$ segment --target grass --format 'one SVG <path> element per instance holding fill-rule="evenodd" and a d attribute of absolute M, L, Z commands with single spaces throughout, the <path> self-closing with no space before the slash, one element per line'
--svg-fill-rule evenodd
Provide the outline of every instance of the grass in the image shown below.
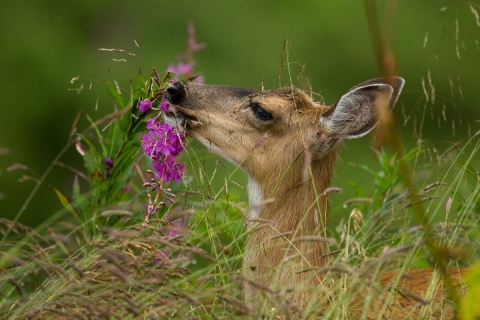
<path fill-rule="evenodd" d="M 0 218 L 0 230 L 3 235 L 0 245 L 0 316 L 6 319 L 53 318 L 117 319 L 130 318 L 228 319 L 250 315 L 248 306 L 242 301 L 242 258 L 246 231 L 244 223 L 247 205 L 237 191 L 244 187 L 236 181 L 239 168 L 230 169 L 223 166 L 215 156 L 205 155 L 195 142 L 189 142 L 185 157 L 190 174 L 180 183 L 174 183 L 169 187 L 176 196 L 174 203 L 165 206 L 144 225 L 148 191 L 141 186 L 149 179 L 144 174 L 149 162 L 139 154 L 139 123 L 144 120 L 135 107 L 141 96 L 149 92 L 158 96 L 165 90 L 166 80 L 152 87 L 152 75 L 145 79 L 140 73 L 125 98 L 112 83 L 105 83 L 121 111 L 106 118 L 91 122 L 89 129 L 70 137 L 66 149 L 76 142 L 77 148 L 84 152 L 85 168 L 81 170 L 86 181 L 80 182 L 81 174 L 73 181 L 73 194 L 70 198 L 57 189 L 57 197 L 65 208 L 40 226 L 33 228 Z M 358 169 L 367 171 L 375 183 L 373 190 L 364 190 L 350 182 L 356 197 L 330 209 L 351 208 L 352 215 L 330 227 L 329 244 L 331 260 L 326 268 L 307 270 L 314 276 L 322 276 L 322 285 L 313 293 L 317 298 L 298 315 L 295 305 L 289 304 L 290 291 L 265 292 L 274 296 L 278 304 L 265 306 L 266 318 L 274 319 L 280 315 L 305 318 L 346 319 L 352 311 L 347 306 L 355 300 L 363 318 L 369 318 L 367 310 L 374 307 L 378 318 L 389 318 L 389 306 L 396 303 L 394 283 L 385 289 L 377 281 L 386 270 L 396 269 L 407 270 L 434 266 L 439 270 L 425 297 L 410 297 L 426 307 L 422 309 L 421 318 L 437 317 L 438 308 L 448 308 L 428 303 L 440 282 L 450 288 L 448 299 L 453 301 L 465 320 L 477 313 L 475 297 L 468 294 L 461 300 L 464 290 L 448 280 L 447 269 L 471 265 L 479 259 L 480 175 L 477 161 L 480 144 L 480 136 L 478 132 L 465 142 L 443 152 L 421 140 L 414 148 L 405 149 L 396 127 L 388 125 L 385 138 L 389 146 L 376 152 L 377 170 L 362 164 L 354 164 Z M 385 76 L 394 75 L 395 59 L 389 47 L 393 34 L 389 25 L 383 39 L 373 1 L 365 1 L 379 66 Z M 103 161 L 107 155 L 116 156 L 112 177 L 106 180 Z M 468 282 L 472 288 L 480 286 L 477 276 L 480 266 L 474 266 Z M 386 14 L 395 14 L 391 1 Z"/>

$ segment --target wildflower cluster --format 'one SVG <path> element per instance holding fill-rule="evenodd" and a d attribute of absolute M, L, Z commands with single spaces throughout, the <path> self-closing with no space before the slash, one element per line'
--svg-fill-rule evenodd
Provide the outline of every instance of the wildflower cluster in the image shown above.
<path fill-rule="evenodd" d="M 142 143 L 142 148 L 147 156 L 152 159 L 152 168 L 157 172 L 147 171 L 153 176 L 150 182 L 144 184 L 145 187 L 151 187 L 153 191 L 157 190 L 155 197 L 148 193 L 148 201 L 147 214 L 145 218 L 144 225 L 148 223 L 149 217 L 160 209 L 166 203 L 160 199 L 165 198 L 171 203 L 174 203 L 175 196 L 170 189 L 163 187 L 163 182 L 169 182 L 174 181 L 179 182 L 185 173 L 185 163 L 178 163 L 176 158 L 184 149 L 185 138 L 182 134 L 177 132 L 175 128 L 166 123 L 162 123 L 158 116 L 147 121 L 147 128 L 149 132 L 143 136 Z"/>
<path fill-rule="evenodd" d="M 152 158 L 152 167 L 156 170 L 155 178 L 163 180 L 167 182 L 174 181 L 179 182 L 184 174 L 185 172 L 185 164 L 177 162 L 176 158 L 183 150 L 183 146 L 185 139 L 183 135 L 177 131 L 167 123 L 160 122 L 158 116 L 147 121 L 147 128 L 150 132 L 143 136 L 142 147 L 146 155 Z"/>
<path fill-rule="evenodd" d="M 107 178 L 111 176 L 111 169 L 113 168 L 114 164 L 112 160 L 107 156 L 105 160 L 106 168 L 106 176 Z"/>
<path fill-rule="evenodd" d="M 144 134 L 142 140 L 142 148 L 147 156 L 152 159 L 152 168 L 156 171 L 148 170 L 148 173 L 152 175 L 151 181 L 144 184 L 144 187 L 149 187 L 156 192 L 155 197 L 148 193 L 148 201 L 147 212 L 144 222 L 144 226 L 148 223 L 150 216 L 158 211 L 166 203 L 161 198 L 168 200 L 168 202 L 173 203 L 176 195 L 172 193 L 170 189 L 163 187 L 163 182 L 169 182 L 173 181 L 180 182 L 185 172 L 185 163 L 178 163 L 176 158 L 184 149 L 185 137 L 169 124 L 161 122 L 160 115 L 148 120 L 146 126 L 149 132 Z M 160 112 L 168 110 L 168 103 L 163 101 L 159 105 Z M 139 104 L 139 110 L 142 105 L 142 100 Z M 150 106 L 145 112 L 149 110 Z"/>
<path fill-rule="evenodd" d="M 194 53 L 205 48 L 207 44 L 203 43 L 197 43 L 195 34 L 195 30 L 192 22 L 189 22 L 187 26 L 188 38 L 187 47 L 185 52 L 180 54 L 175 57 L 179 60 L 185 60 L 185 62 L 181 61 L 176 64 L 172 63 L 168 65 L 167 71 L 175 74 L 171 81 L 173 82 L 177 81 L 179 77 L 186 79 L 190 79 L 194 77 L 193 68 L 196 64 L 196 60 L 194 58 Z M 202 75 L 195 76 L 195 81 L 198 83 L 203 83 L 204 79 Z"/>
<path fill-rule="evenodd" d="M 154 68 L 154 76 L 151 80 L 162 88 L 158 93 L 162 94 L 161 100 L 157 107 L 153 106 L 152 102 L 155 102 L 160 95 L 156 94 L 149 99 L 144 99 L 138 103 L 138 109 L 142 114 L 143 118 L 150 109 L 160 111 L 160 115 L 147 121 L 147 128 L 149 132 L 143 135 L 142 144 L 142 148 L 147 156 L 152 159 L 152 167 L 155 171 L 148 171 L 152 176 L 151 181 L 144 184 L 145 187 L 150 187 L 153 191 L 157 191 L 155 195 L 148 194 L 148 201 L 147 214 L 145 218 L 144 225 L 148 223 L 149 217 L 160 209 L 165 203 L 162 199 L 167 199 L 170 203 L 174 202 L 175 195 L 168 189 L 163 187 L 163 182 L 169 182 L 173 181 L 180 182 L 185 173 L 185 163 L 178 163 L 176 157 L 183 151 L 185 142 L 185 137 L 174 128 L 167 123 L 161 122 L 161 112 L 165 112 L 170 108 L 169 104 L 165 99 L 162 92 L 169 83 L 174 83 L 180 78 L 189 81 L 203 82 L 202 76 L 194 76 L 193 72 L 193 68 L 196 64 L 193 53 L 204 48 L 205 44 L 201 43 L 197 43 L 193 24 L 189 23 L 187 27 L 189 37 L 186 52 L 177 56 L 178 64 L 170 63 L 167 69 L 167 74 L 163 82 Z M 148 98 L 150 95 L 150 88 L 147 93 Z"/>

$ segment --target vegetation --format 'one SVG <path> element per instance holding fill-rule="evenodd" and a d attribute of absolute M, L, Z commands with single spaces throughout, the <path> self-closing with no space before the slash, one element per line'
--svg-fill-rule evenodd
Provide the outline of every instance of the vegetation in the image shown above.
<path fill-rule="evenodd" d="M 196 141 L 189 140 L 184 146 L 186 152 L 179 157 L 186 162 L 187 172 L 180 181 L 163 182 L 164 176 L 158 171 L 148 173 L 153 161 L 143 154 L 141 136 L 146 133 L 146 121 L 156 115 L 161 107 L 163 94 L 174 73 L 160 73 L 154 70 L 146 72 L 142 69 L 130 83 L 130 88 L 121 90 L 115 81 L 104 82 L 117 108 L 115 112 L 98 120 L 87 117 L 90 124 L 86 130 L 78 130 L 79 114 L 72 126 L 69 141 L 58 157 L 74 146 L 84 160 L 84 169 L 71 168 L 75 175 L 70 198 L 63 189 L 53 189 L 63 209 L 34 228 L 5 218 L 0 218 L 0 317 L 13 319 L 32 318 L 86 318 L 90 319 L 145 318 L 230 318 L 248 315 L 249 310 L 242 300 L 241 266 L 247 206 L 235 190 L 243 188 L 233 178 L 239 169 L 225 166 L 215 156 L 204 154 Z M 341 189 L 351 188 L 356 195 L 340 203 L 332 192 L 331 217 L 348 208 L 350 217 L 333 220 L 329 244 L 334 261 L 328 268 L 318 271 L 326 274 L 324 289 L 319 295 L 319 304 L 326 307 L 320 311 L 313 305 L 302 317 L 347 318 L 346 304 L 362 286 L 371 288 L 364 307 L 372 303 L 376 291 L 375 280 L 383 270 L 435 267 L 440 270 L 438 281 L 444 280 L 459 317 L 472 320 L 478 312 L 479 265 L 474 264 L 479 259 L 480 179 L 479 168 L 480 134 L 477 123 L 472 123 L 473 132 L 466 139 L 442 150 L 436 145 L 423 140 L 423 130 L 436 96 L 436 87 L 429 71 L 423 83 L 424 95 L 416 125 L 416 145 L 405 147 L 394 120 L 384 122 L 377 134 L 374 165 L 347 162 L 342 164 L 365 172 L 375 185 L 368 190 L 359 186 L 353 177 Z M 381 29 L 373 1 L 364 1 L 379 65 L 383 75 L 393 75 L 397 69 L 394 52 L 390 45 L 393 37 L 388 24 L 395 17 L 386 15 L 387 27 Z M 465 280 L 472 289 L 466 294 L 449 281 L 445 269 L 473 265 L 472 271 Z M 179 66 L 194 65 L 192 48 L 198 43 L 190 41 L 186 53 L 174 67 L 175 76 L 194 81 L 192 71 Z M 279 75 L 288 74 L 289 85 L 296 83 L 291 68 L 299 65 L 288 60 L 290 44 L 286 41 Z M 438 313 L 433 305 L 421 315 L 427 319 Z M 149 100 L 155 109 L 139 109 L 140 103 Z M 280 310 L 271 307 L 267 318 L 275 318 Z M 346 282 L 346 274 L 359 276 L 357 282 Z M 365 281 L 364 274 L 374 270 L 373 281 Z M 478 19 L 477 6 L 471 5 L 472 14 Z M 378 313 L 380 318 L 388 311 L 385 305 Z M 38 180 L 43 183 L 50 169 Z M 286 305 L 284 309 L 293 312 L 295 307 Z M 421 305 L 429 302 L 416 297 Z M 113 53 L 130 54 L 121 49 Z M 274 292 L 280 296 L 286 292 Z"/>

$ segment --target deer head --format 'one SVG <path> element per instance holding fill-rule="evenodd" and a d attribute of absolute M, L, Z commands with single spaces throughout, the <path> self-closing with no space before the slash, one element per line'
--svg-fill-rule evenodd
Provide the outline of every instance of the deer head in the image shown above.
<path fill-rule="evenodd" d="M 166 115 L 166 120 L 200 142 L 213 152 L 240 166 L 251 178 L 253 189 L 258 189 L 255 193 L 270 197 L 275 196 L 272 189 L 281 174 L 289 172 L 289 179 L 283 180 L 281 189 L 288 189 L 301 182 L 302 161 L 304 152 L 313 166 L 322 163 L 329 168 L 333 168 L 336 151 L 343 140 L 363 136 L 373 129 L 378 121 L 379 109 L 386 107 L 393 108 L 405 81 L 397 77 L 389 79 L 374 79 L 360 84 L 352 88 L 330 107 L 316 102 L 303 91 L 294 87 L 289 87 L 266 91 L 226 86 L 213 86 L 187 82 L 176 82 L 168 87 L 166 97 L 171 104 L 170 112 Z M 324 177 L 315 177 L 329 182 L 331 171 L 324 168 Z"/>

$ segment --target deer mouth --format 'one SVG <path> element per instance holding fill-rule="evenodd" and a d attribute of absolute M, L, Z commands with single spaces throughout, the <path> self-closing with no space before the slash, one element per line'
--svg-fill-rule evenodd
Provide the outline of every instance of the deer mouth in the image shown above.
<path fill-rule="evenodd" d="M 189 130 L 196 126 L 201 125 L 201 123 L 195 115 L 199 112 L 187 106 L 187 93 L 186 84 L 182 82 L 178 81 L 173 83 L 168 86 L 164 95 L 165 101 L 169 102 L 169 106 L 165 113 L 165 120 L 169 123 L 177 128 L 181 132 L 187 134 Z"/>
<path fill-rule="evenodd" d="M 174 105 L 170 104 L 168 108 L 164 114 L 164 118 L 166 122 L 175 127 L 182 132 L 186 134 L 193 124 L 199 123 L 196 117 L 186 112 L 185 112 L 184 108 Z"/>

